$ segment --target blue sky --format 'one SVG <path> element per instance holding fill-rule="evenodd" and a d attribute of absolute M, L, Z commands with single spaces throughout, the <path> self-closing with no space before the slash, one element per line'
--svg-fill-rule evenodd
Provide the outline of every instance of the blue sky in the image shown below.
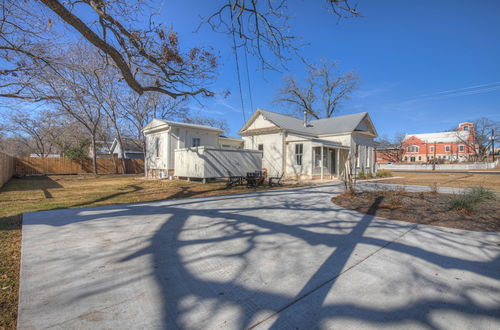
<path fill-rule="evenodd" d="M 456 126 L 459 122 L 485 117 L 500 121 L 500 0 L 467 1 L 463 0 L 417 1 L 386 0 L 377 1 L 357 0 L 358 8 L 364 17 L 338 21 L 336 17 L 328 13 L 323 0 L 309 1 L 289 0 L 289 7 L 291 32 L 310 44 L 302 48 L 302 55 L 311 61 L 318 61 L 323 58 L 339 62 L 344 71 L 355 70 L 362 80 L 359 88 L 340 110 L 339 115 L 365 111 L 369 112 L 380 135 L 392 137 L 398 132 L 414 133 L 439 131 Z M 200 45 L 211 46 L 219 53 L 221 65 L 217 81 L 211 87 L 216 91 L 230 90 L 233 94 L 225 99 L 218 96 L 212 99 L 202 99 L 203 105 L 193 102 L 191 107 L 207 116 L 226 119 L 230 126 L 230 135 L 236 135 L 244 121 L 240 103 L 234 57 L 228 36 L 213 33 L 206 26 L 195 32 L 202 16 L 206 16 L 217 8 L 219 1 L 165 0 L 161 10 L 161 20 L 180 34 L 182 45 L 189 46 Z M 298 59 L 288 64 L 288 72 L 261 72 L 257 61 L 249 57 L 249 77 L 254 107 L 278 111 L 286 110 L 273 102 L 284 75 L 293 75 L 300 79 L 304 74 L 304 66 Z M 243 69 L 243 90 L 247 119 L 252 111 L 249 98 L 246 73 Z"/>

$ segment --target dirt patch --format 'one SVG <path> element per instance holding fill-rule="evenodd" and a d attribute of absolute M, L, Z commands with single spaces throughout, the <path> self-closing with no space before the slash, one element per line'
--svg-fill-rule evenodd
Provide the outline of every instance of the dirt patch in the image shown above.
<path fill-rule="evenodd" d="M 396 178 L 380 181 L 381 184 L 396 184 L 419 185 L 427 185 L 429 186 L 434 185 L 442 187 L 448 187 L 465 188 L 477 186 L 481 186 L 493 190 L 500 190 L 500 174 L 496 175 L 489 174 L 469 173 L 466 174 L 462 173 L 428 173 L 398 172 L 394 171 L 393 174 Z"/>
<path fill-rule="evenodd" d="M 496 232 L 500 231 L 500 203 L 498 199 L 488 199 L 475 204 L 473 212 L 458 211 L 450 209 L 451 200 L 456 197 L 455 195 L 426 192 L 417 193 L 400 190 L 398 191 L 384 191 L 362 192 L 351 194 L 342 194 L 332 198 L 332 202 L 338 205 L 348 209 L 389 219 L 453 228 L 485 232 Z M 371 205 L 379 205 L 375 208 L 369 207 Z"/>

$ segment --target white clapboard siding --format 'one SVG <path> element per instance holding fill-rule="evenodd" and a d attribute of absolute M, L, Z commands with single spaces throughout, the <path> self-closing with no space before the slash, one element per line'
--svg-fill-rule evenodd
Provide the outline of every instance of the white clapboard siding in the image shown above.
<path fill-rule="evenodd" d="M 262 154 L 260 151 L 239 149 L 222 149 L 211 147 L 197 147 L 193 148 L 175 149 L 175 170 L 174 175 L 178 177 L 201 178 L 215 178 L 228 177 L 229 175 L 238 176 L 245 176 L 247 172 L 254 172 L 262 169 Z"/>

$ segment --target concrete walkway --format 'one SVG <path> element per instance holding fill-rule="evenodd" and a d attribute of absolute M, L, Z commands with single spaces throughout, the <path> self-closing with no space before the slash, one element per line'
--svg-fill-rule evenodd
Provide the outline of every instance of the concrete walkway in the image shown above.
<path fill-rule="evenodd" d="M 212 329 L 216 328 L 333 329 L 496 329 L 500 328 L 500 234 L 462 231 L 375 218 L 346 210 L 331 203 L 330 198 L 342 188 L 338 185 L 310 187 L 247 194 L 31 213 L 24 216 L 19 325 L 19 329 Z"/>

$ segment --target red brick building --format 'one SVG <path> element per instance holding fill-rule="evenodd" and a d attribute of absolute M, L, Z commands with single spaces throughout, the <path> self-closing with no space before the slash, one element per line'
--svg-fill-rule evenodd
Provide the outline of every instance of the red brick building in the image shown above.
<path fill-rule="evenodd" d="M 402 145 L 402 161 L 411 163 L 415 162 L 420 163 L 429 161 L 433 159 L 450 162 L 460 162 L 470 160 L 475 155 L 474 126 L 472 122 L 460 123 L 457 131 L 419 134 L 407 134 L 404 139 Z"/>

